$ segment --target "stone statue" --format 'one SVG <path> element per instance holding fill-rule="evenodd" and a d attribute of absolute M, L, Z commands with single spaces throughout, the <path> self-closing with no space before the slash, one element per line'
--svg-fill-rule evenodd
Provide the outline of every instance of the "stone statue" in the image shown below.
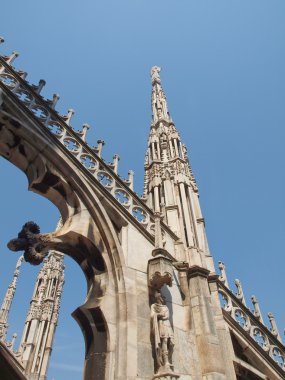
<path fill-rule="evenodd" d="M 156 367 L 156 374 L 172 372 L 172 366 L 171 360 L 174 344 L 174 337 L 173 330 L 170 324 L 169 317 L 169 310 L 165 303 L 165 300 L 160 291 L 156 290 L 154 295 L 155 301 L 151 306 L 151 333 L 152 335 L 155 353 Z"/>
<path fill-rule="evenodd" d="M 160 83 L 160 78 L 159 74 L 161 70 L 161 68 L 157 66 L 153 66 L 155 67 L 152 67 L 151 71 L 151 75 L 152 83 L 156 81 Z"/>

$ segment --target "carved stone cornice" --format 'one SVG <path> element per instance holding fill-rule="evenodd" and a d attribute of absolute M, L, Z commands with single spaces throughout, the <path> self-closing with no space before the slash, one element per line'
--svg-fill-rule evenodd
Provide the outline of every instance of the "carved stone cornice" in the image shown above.
<path fill-rule="evenodd" d="M 201 277 L 208 278 L 210 271 L 208 269 L 201 267 L 197 265 L 193 265 L 195 266 L 190 266 L 188 270 L 188 277 L 189 279 L 192 278 L 199 276 Z"/>
<path fill-rule="evenodd" d="M 157 374 L 151 379 L 156 380 L 175 380 L 181 377 L 179 376 L 181 375 L 174 373 L 170 372 L 167 372 L 163 373 Z"/>

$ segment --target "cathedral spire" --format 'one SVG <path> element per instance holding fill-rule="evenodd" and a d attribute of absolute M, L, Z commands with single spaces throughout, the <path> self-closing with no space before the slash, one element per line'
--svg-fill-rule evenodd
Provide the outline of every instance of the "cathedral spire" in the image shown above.
<path fill-rule="evenodd" d="M 16 289 L 17 281 L 19 276 L 20 270 L 21 265 L 23 261 L 23 256 L 21 256 L 18 260 L 16 266 L 13 277 L 12 281 L 9 286 L 3 301 L 2 306 L 0 310 L 0 340 L 1 340 L 5 341 L 9 324 L 8 323 L 8 318 L 11 307 L 15 293 Z"/>
<path fill-rule="evenodd" d="M 19 351 L 25 374 L 29 379 L 36 380 L 45 380 L 52 349 L 53 342 L 59 314 L 60 304 L 64 282 L 64 254 L 56 251 L 50 251 L 49 255 L 44 261 L 44 263 L 38 274 L 34 290 L 25 324 Z M 63 226 L 61 217 L 56 226 L 57 231 Z"/>
<path fill-rule="evenodd" d="M 165 94 L 162 88 L 160 74 L 161 69 L 155 65 L 151 70 L 152 93 L 151 97 L 152 115 L 152 119 L 145 162 L 145 177 L 143 198 L 151 209 L 156 213 L 161 213 L 163 220 L 180 238 L 187 252 L 187 255 L 193 256 L 192 265 L 200 265 L 214 271 L 213 263 L 209 253 L 204 226 L 204 221 L 201 211 L 197 186 L 188 159 L 186 146 L 182 144 L 180 136 L 169 114 L 167 102 Z M 194 251 L 200 253 L 195 255 Z M 204 261 L 209 261 L 208 265 Z"/>
<path fill-rule="evenodd" d="M 38 275 L 25 324 L 19 351 L 26 375 L 29 379 L 38 380 L 42 380 L 46 379 L 46 375 L 50 358 L 55 331 L 59 314 L 60 303 L 64 281 L 64 265 L 63 261 L 64 257 L 62 253 L 55 251 L 51 251 L 49 255 L 45 260 L 43 265 Z M 58 222 L 59 229 L 61 222 Z"/>

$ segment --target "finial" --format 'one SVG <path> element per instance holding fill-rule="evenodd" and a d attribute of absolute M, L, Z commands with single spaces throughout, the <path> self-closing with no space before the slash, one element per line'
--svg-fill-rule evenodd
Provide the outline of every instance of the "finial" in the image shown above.
<path fill-rule="evenodd" d="M 220 261 L 219 261 L 218 265 L 220 272 L 219 280 L 228 288 L 229 288 L 229 286 L 226 274 L 226 267 L 224 263 Z"/>
<path fill-rule="evenodd" d="M 252 303 L 254 308 L 254 312 L 253 312 L 255 317 L 259 319 L 258 320 L 264 324 L 264 323 L 261 312 L 259 306 L 259 304 L 257 298 L 253 295 L 251 298 Z"/>
<path fill-rule="evenodd" d="M 15 342 L 17 337 L 17 334 L 15 333 L 13 333 L 11 342 L 10 347 L 11 351 L 13 351 Z"/>
<path fill-rule="evenodd" d="M 84 124 L 83 124 L 82 128 L 81 137 L 83 141 L 86 141 L 86 138 L 87 132 L 90 128 L 90 126 L 86 123 Z"/>
<path fill-rule="evenodd" d="M 160 83 L 160 76 L 159 74 L 161 70 L 161 68 L 157 66 L 153 66 L 151 69 L 151 74 L 152 84 L 156 83 L 154 82 Z"/>
<path fill-rule="evenodd" d="M 3 37 L 1 35 L 0 37 L 0 44 L 4 43 L 5 41 Z"/>
<path fill-rule="evenodd" d="M 114 169 L 113 169 L 116 174 L 118 174 L 118 163 L 120 159 L 118 154 L 115 154 L 113 157 L 113 163 Z"/>
<path fill-rule="evenodd" d="M 132 190 L 134 190 L 134 172 L 133 170 L 129 170 L 128 173 L 129 188 Z"/>
<path fill-rule="evenodd" d="M 66 116 L 64 116 L 65 121 L 67 125 L 70 125 L 71 120 L 73 115 L 74 115 L 75 111 L 72 109 L 68 109 L 68 112 Z"/>
<path fill-rule="evenodd" d="M 27 77 L 28 73 L 23 71 L 18 71 L 19 76 L 23 79 L 25 79 Z"/>
<path fill-rule="evenodd" d="M 24 258 L 23 254 L 22 256 L 20 256 L 17 262 L 16 266 L 15 271 L 18 271 L 24 259 Z"/>
<path fill-rule="evenodd" d="M 270 312 L 269 311 L 268 316 L 271 327 L 271 329 L 270 330 L 273 335 L 281 342 L 281 337 L 279 333 L 275 319 L 272 313 Z"/>
<path fill-rule="evenodd" d="M 236 297 L 245 305 L 246 305 L 244 296 L 241 283 L 239 279 L 235 279 L 235 284 L 237 288 L 237 292 Z"/>
<path fill-rule="evenodd" d="M 24 258 L 22 254 L 17 261 L 15 270 L 14 272 L 12 281 L 9 286 L 6 292 L 0 311 L 0 340 L 5 341 L 9 324 L 8 325 L 8 320 L 9 314 L 15 293 L 16 289 L 17 282 L 19 275 L 19 270 Z"/>
<path fill-rule="evenodd" d="M 41 79 L 40 78 L 39 83 L 38 85 L 33 85 L 34 90 L 37 94 L 41 94 L 40 93 L 45 85 L 46 84 L 45 80 Z"/>
<path fill-rule="evenodd" d="M 10 56 L 6 58 L 6 61 L 10 66 L 14 60 L 19 56 L 19 53 L 15 51 L 14 50 Z"/>
<path fill-rule="evenodd" d="M 51 102 L 51 108 L 54 109 L 55 109 L 55 107 L 57 103 L 60 98 L 59 94 L 55 93 L 54 95 L 53 93 L 53 98 Z"/>
<path fill-rule="evenodd" d="M 97 147 L 98 151 L 98 156 L 101 158 L 102 149 L 105 144 L 104 140 L 99 140 L 97 141 L 98 145 Z"/>

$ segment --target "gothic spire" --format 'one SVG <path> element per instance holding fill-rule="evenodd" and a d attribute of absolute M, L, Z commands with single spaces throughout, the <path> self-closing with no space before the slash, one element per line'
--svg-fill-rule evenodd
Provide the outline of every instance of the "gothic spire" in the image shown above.
<path fill-rule="evenodd" d="M 36 380 L 45 378 L 47 371 L 52 348 L 52 344 L 57 324 L 59 313 L 60 303 L 64 281 L 64 264 L 63 262 L 64 256 L 61 252 L 51 251 L 48 257 L 44 260 L 44 264 L 41 269 L 38 275 L 25 324 L 19 351 L 23 365 L 25 369 L 25 373 L 28 377 Z M 60 219 L 57 228 L 60 228 L 62 222 Z"/>
<path fill-rule="evenodd" d="M 15 294 L 17 282 L 19 275 L 20 271 L 20 267 L 23 261 L 24 256 L 22 256 L 18 259 L 14 273 L 13 278 L 8 288 L 2 304 L 2 306 L 0 310 L 0 340 L 1 340 L 5 341 L 9 324 L 8 323 L 8 318 L 12 303 Z"/>
<path fill-rule="evenodd" d="M 37 380 L 45 379 L 48 368 L 49 359 L 51 354 L 53 341 L 58 319 L 61 299 L 64 282 L 64 254 L 57 251 L 50 251 L 50 252 L 38 274 L 25 325 L 19 350 L 19 354 L 23 365 L 26 376 L 30 379 Z M 56 232 L 62 227 L 63 223 L 60 217 L 56 227 Z"/>
<path fill-rule="evenodd" d="M 212 260 L 210 257 L 204 229 L 204 220 L 201 213 L 197 186 L 188 159 L 186 146 L 182 144 L 180 136 L 169 114 L 167 102 L 165 94 L 162 88 L 160 74 L 161 69 L 155 65 L 151 70 L 152 93 L 151 97 L 152 115 L 152 119 L 145 162 L 145 174 L 143 198 L 151 209 L 156 213 L 161 213 L 163 220 L 181 239 L 185 247 L 195 251 L 204 252 L 209 262 L 208 268 L 214 271 Z M 200 261 L 196 259 L 200 254 L 195 256 L 195 260 L 197 265 L 208 266 L 203 261 L 203 254 Z"/>

